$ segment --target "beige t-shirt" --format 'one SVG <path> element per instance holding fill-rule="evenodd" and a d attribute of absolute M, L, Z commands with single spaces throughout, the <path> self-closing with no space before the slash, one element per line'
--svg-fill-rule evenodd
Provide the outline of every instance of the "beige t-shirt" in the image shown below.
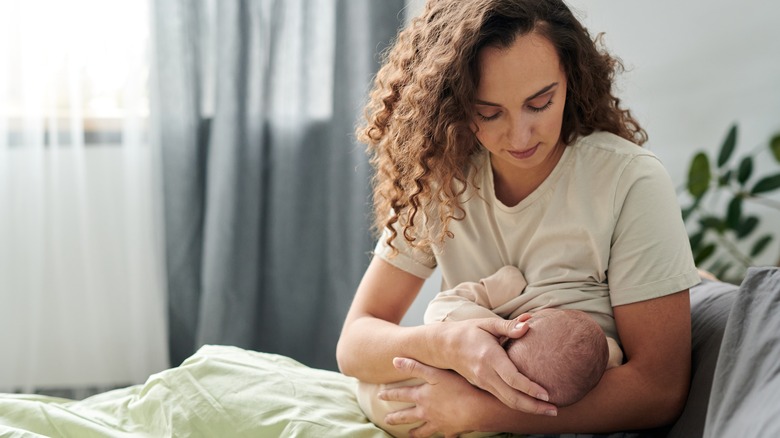
<path fill-rule="evenodd" d="M 461 198 L 466 219 L 449 223 L 453 237 L 440 246 L 412 251 L 401 238 L 393 241 L 400 253 L 392 258 L 383 238 L 377 244 L 375 254 L 397 267 L 421 278 L 427 278 L 437 266 L 442 270 L 442 291 L 467 281 L 474 282 L 489 276 L 505 265 L 517 266 L 529 283 L 522 293 L 523 308 L 537 310 L 548 307 L 581 310 L 591 314 L 608 336 L 618 339 L 611 307 L 659 297 L 689 288 L 700 281 L 692 256 L 673 184 L 659 160 L 651 152 L 613 134 L 598 132 L 579 139 L 567 147 L 552 173 L 535 191 L 517 205 L 508 207 L 496 199 L 489 154 L 485 151 L 475 157 L 473 169 L 478 187 L 470 186 Z"/>

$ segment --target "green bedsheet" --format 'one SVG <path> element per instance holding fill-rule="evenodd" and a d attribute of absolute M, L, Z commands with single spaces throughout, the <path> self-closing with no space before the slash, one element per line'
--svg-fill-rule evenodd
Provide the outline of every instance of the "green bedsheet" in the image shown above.
<path fill-rule="evenodd" d="M 145 384 L 111 391 L 78 401 L 43 396 L 0 394 L 0 437 L 34 437 L 41 436 L 82 438 L 97 437 L 329 437 L 384 438 L 390 437 L 367 420 L 360 410 L 354 396 L 357 380 L 335 372 L 309 368 L 287 357 L 221 346 L 205 346 L 179 366 L 151 376 Z"/>

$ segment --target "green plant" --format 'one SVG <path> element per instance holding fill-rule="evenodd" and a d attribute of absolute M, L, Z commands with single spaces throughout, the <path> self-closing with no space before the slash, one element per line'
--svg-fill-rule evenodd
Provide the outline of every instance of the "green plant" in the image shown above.
<path fill-rule="evenodd" d="M 761 220 L 758 216 L 747 213 L 744 208 L 745 203 L 752 203 L 780 211 L 780 201 L 772 198 L 772 193 L 780 189 L 780 133 L 773 136 L 768 144 L 761 144 L 747 153 L 732 159 L 737 143 L 738 127 L 735 123 L 730 128 L 718 152 L 717 159 L 713 159 L 704 151 L 695 152 L 690 164 L 686 183 L 682 190 L 686 190 L 690 196 L 690 204 L 683 208 L 683 218 L 687 227 L 696 265 L 713 273 L 719 278 L 739 283 L 747 268 L 756 265 L 755 258 L 761 255 L 780 234 L 780 226 L 775 226 L 772 232 L 755 235 Z M 759 155 L 768 151 L 773 157 L 769 174 L 756 175 L 754 171 Z M 773 223 L 780 225 L 780 220 Z"/>

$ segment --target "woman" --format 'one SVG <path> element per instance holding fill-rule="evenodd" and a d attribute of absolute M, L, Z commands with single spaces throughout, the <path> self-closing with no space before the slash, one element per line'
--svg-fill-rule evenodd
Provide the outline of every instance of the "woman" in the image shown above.
<path fill-rule="evenodd" d="M 429 0 L 424 13 L 400 34 L 378 75 L 368 108 L 367 124 L 359 130 L 375 168 L 374 195 L 376 226 L 382 235 L 346 318 L 336 354 L 342 372 L 367 382 L 384 383 L 419 377 L 428 384 L 383 391 L 382 399 L 415 403 L 415 407 L 388 414 L 389 424 L 421 423 L 410 435 L 426 437 L 436 432 L 449 436 L 476 430 L 527 433 L 602 432 L 648 428 L 669 423 L 678 416 L 686 400 L 690 370 L 690 309 L 688 288 L 699 282 L 672 184 L 656 157 L 640 147 L 647 135 L 612 93 L 613 76 L 620 63 L 600 50 L 563 2 L 556 0 Z M 520 268 L 529 283 L 524 293 L 539 306 L 579 309 L 594 315 L 606 334 L 621 341 L 626 363 L 607 372 L 597 386 L 579 403 L 560 409 L 548 403 L 546 390 L 517 372 L 498 341 L 501 336 L 521 337 L 527 329 L 520 319 L 509 321 L 483 319 L 408 327 L 397 326 L 428 276 L 437 265 L 443 274 L 443 288 L 489 276 L 506 264 Z"/>

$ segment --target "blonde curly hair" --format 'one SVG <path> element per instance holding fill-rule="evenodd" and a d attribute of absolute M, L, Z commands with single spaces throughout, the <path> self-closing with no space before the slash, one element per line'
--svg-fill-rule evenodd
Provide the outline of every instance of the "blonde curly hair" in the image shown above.
<path fill-rule="evenodd" d="M 621 62 L 600 48 L 600 35 L 593 40 L 562 0 L 428 0 L 424 12 L 401 31 L 392 47 L 384 55 L 383 65 L 377 74 L 366 110 L 366 121 L 357 131 L 358 140 L 367 145 L 368 156 L 375 172 L 373 178 L 374 227 L 378 235 L 387 230 L 386 243 L 396 252 L 393 242 L 400 233 L 412 248 L 439 244 L 452 235 L 447 229 L 451 220 L 461 220 L 466 216 L 458 198 L 473 181 L 467 181 L 470 161 L 480 146 L 470 126 L 474 115 L 473 103 L 479 78 L 477 55 L 480 49 L 487 46 L 507 48 L 520 36 L 534 32 L 547 38 L 555 46 L 567 79 L 567 93 L 561 135 L 563 142 L 568 145 L 576 138 L 598 130 L 611 132 L 641 145 L 647 140 L 646 134 L 628 110 L 620 108 L 620 100 L 612 93 L 614 74 L 623 69 Z"/>

